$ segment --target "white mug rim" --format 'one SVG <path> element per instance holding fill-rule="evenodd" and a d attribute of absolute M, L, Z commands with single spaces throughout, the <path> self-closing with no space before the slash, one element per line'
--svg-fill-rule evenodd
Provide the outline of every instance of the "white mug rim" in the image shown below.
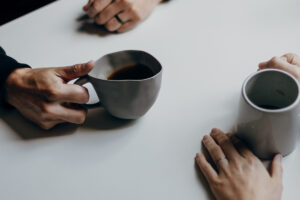
<path fill-rule="evenodd" d="M 242 89 L 242 95 L 246 102 L 253 108 L 262 112 L 269 113 L 281 113 L 289 111 L 295 108 L 298 104 L 300 100 L 300 86 L 298 80 L 291 74 L 285 71 L 278 69 L 264 69 L 253 73 L 247 77 L 243 84 Z M 247 94 L 246 93 L 246 86 L 249 81 L 250 80 L 255 76 L 262 73 L 271 72 L 269 71 L 273 71 L 285 74 L 286 75 L 292 79 L 296 84 L 298 92 L 298 94 L 296 98 L 292 104 L 283 108 L 277 109 L 267 109 L 260 107 L 256 105 L 249 99 Z"/>

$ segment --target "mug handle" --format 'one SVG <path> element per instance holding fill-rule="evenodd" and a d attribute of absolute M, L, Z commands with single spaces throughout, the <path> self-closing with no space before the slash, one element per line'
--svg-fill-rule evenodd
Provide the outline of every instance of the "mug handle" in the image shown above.
<path fill-rule="evenodd" d="M 89 75 L 85 75 L 87 76 L 83 76 L 78 79 L 74 82 L 74 84 L 79 85 L 83 87 L 84 87 L 83 85 L 87 83 L 90 83 L 89 78 L 90 78 Z M 102 105 L 100 101 L 94 104 L 83 104 L 83 106 L 89 109 L 100 107 L 102 107 Z"/>

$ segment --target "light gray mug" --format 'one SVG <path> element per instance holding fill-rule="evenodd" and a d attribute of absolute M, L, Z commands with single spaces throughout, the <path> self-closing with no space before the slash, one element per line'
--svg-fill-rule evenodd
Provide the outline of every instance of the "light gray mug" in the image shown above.
<path fill-rule="evenodd" d="M 96 92 L 100 102 L 95 105 L 92 105 L 93 107 L 98 106 L 104 107 L 110 114 L 118 118 L 125 119 L 136 119 L 144 115 L 152 106 L 156 100 L 161 86 L 162 74 L 162 67 L 158 60 L 151 55 L 143 51 L 129 50 L 112 53 L 104 56 L 97 61 L 96 61 L 94 69 L 86 76 L 82 77 L 75 82 L 75 84 L 82 85 L 88 83 L 92 84 Z M 153 73 L 150 77 L 131 80 L 108 80 L 108 77 L 113 73 L 127 66 L 141 64 L 147 66 Z M 87 107 L 91 107 L 92 106 L 86 103 Z"/>
<path fill-rule="evenodd" d="M 297 80 L 290 74 L 281 70 L 273 69 L 265 69 L 257 72 L 249 76 L 244 82 L 242 88 L 237 130 L 237 136 L 247 143 L 248 145 L 259 158 L 264 159 L 271 159 L 275 154 L 280 153 L 284 156 L 287 155 L 293 151 L 295 147 L 300 128 L 300 121 L 298 117 L 299 113 L 299 85 Z"/>

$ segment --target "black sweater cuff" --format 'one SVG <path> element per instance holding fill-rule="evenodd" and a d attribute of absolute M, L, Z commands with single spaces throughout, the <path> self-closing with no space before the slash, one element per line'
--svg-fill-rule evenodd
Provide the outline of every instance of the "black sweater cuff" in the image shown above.
<path fill-rule="evenodd" d="M 17 61 L 10 57 L 6 55 L 5 51 L 0 47 L 0 105 L 4 105 L 5 103 L 5 96 L 6 92 L 5 89 L 5 84 L 8 77 L 13 71 L 19 68 L 30 68 L 29 66 L 25 64 L 19 63 Z"/>

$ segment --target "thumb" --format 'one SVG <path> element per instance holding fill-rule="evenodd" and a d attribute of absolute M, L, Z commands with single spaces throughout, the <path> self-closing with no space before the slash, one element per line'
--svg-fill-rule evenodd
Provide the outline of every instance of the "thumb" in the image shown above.
<path fill-rule="evenodd" d="M 300 57 L 297 55 L 293 53 L 289 53 L 284 55 L 281 57 L 286 59 L 288 63 L 295 65 L 300 66 Z"/>
<path fill-rule="evenodd" d="M 280 182 L 282 182 L 282 175 L 283 171 L 281 161 L 282 163 L 282 155 L 278 154 L 274 157 L 274 158 L 271 165 L 271 177 L 276 180 Z"/>
<path fill-rule="evenodd" d="M 77 64 L 72 66 L 60 67 L 55 69 L 55 70 L 58 75 L 59 76 L 65 80 L 69 81 L 70 80 L 86 75 L 93 69 L 94 65 L 95 65 L 93 61 L 90 61 L 90 62 L 82 64 Z"/>

